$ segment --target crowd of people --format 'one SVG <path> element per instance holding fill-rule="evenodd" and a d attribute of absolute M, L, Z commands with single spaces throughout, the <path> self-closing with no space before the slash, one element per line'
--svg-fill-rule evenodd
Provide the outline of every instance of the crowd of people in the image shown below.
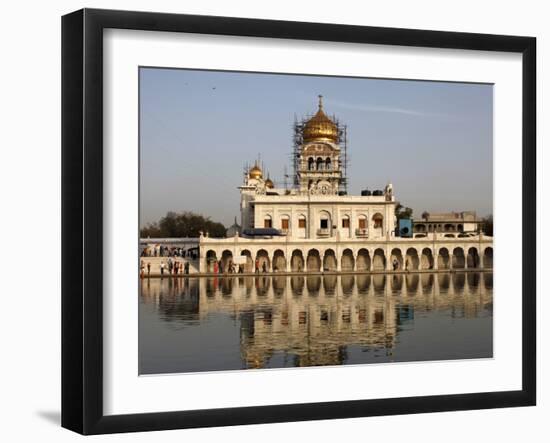
<path fill-rule="evenodd" d="M 161 278 L 167 272 L 169 276 L 188 275 L 189 273 L 190 265 L 188 261 L 182 262 L 168 258 L 167 263 L 161 261 L 160 268 L 160 272 Z M 151 263 L 149 262 L 145 263 L 143 259 L 140 262 L 140 278 L 150 277 L 151 271 Z"/>
<path fill-rule="evenodd" d="M 245 268 L 243 264 L 236 265 L 231 259 L 227 263 L 224 267 L 224 263 L 221 259 L 219 260 L 214 260 L 212 264 L 212 272 L 215 274 L 233 273 L 237 273 L 241 274 L 245 272 Z M 268 270 L 267 261 L 263 261 L 261 264 L 259 259 L 255 259 L 254 266 L 255 273 L 260 273 L 260 271 L 267 274 Z"/>

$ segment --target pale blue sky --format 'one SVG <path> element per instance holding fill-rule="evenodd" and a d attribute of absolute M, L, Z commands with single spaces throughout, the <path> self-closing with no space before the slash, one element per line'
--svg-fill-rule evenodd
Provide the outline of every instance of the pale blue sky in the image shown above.
<path fill-rule="evenodd" d="M 295 116 L 300 117 L 316 112 L 318 94 L 323 94 L 326 113 L 337 117 L 348 126 L 349 194 L 359 194 L 361 189 L 381 189 L 391 180 L 397 200 L 413 208 L 415 217 L 423 212 L 475 210 L 481 217 L 492 213 L 492 123 L 493 85 L 399 80 L 366 79 L 150 68 L 140 68 L 140 225 L 156 221 L 169 210 L 198 212 L 229 225 L 239 213 L 239 192 L 244 162 L 252 163 L 260 155 L 273 180 L 282 184 L 285 164 L 291 173 L 292 126 Z"/>

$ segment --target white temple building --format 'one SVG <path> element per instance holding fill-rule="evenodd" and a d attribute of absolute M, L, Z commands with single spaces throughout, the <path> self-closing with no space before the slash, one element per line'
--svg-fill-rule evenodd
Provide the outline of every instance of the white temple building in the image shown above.
<path fill-rule="evenodd" d="M 414 229 L 409 237 L 400 237 L 395 214 L 397 203 L 391 183 L 376 191 L 362 191 L 360 195 L 348 195 L 346 171 L 347 163 L 347 128 L 337 120 L 326 115 L 319 95 L 318 111 L 310 118 L 294 124 L 293 181 L 292 186 L 276 187 L 257 162 L 246 170 L 240 190 L 240 226 L 235 223 L 231 230 L 231 238 L 210 238 L 206 232 L 199 240 L 200 260 L 198 266 L 199 272 L 219 272 L 220 263 L 222 271 L 261 272 L 385 271 L 406 271 L 428 269 L 477 268 L 492 268 L 492 238 L 481 233 L 480 223 L 472 212 L 440 214 L 414 221 Z"/>

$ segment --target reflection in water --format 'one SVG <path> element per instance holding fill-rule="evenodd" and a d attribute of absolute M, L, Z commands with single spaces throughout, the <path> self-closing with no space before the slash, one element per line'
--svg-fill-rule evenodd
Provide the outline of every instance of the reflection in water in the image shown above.
<path fill-rule="evenodd" d="M 141 285 L 140 310 L 140 373 L 160 373 L 257 368 L 353 364 L 380 362 L 492 357 L 492 273 L 458 273 L 386 275 L 382 274 L 285 276 L 173 278 L 143 280 Z"/>

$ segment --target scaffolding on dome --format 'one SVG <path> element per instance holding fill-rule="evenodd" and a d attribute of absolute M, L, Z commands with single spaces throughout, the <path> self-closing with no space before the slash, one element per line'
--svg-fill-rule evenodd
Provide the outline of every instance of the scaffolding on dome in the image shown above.
<path fill-rule="evenodd" d="M 294 120 L 292 138 L 292 151 L 290 155 L 293 170 L 292 179 L 293 186 L 297 188 L 299 186 L 300 168 L 300 157 L 301 147 L 303 144 L 303 133 L 304 125 L 311 119 L 312 115 L 309 115 L 299 121 L 295 115 Z M 333 115 L 331 118 L 338 130 L 338 144 L 341 150 L 341 168 L 342 174 L 339 186 L 339 193 L 345 196 L 348 192 L 348 183 L 347 172 L 349 160 L 347 150 L 347 146 L 348 142 L 347 137 L 347 126 L 341 122 Z"/>

